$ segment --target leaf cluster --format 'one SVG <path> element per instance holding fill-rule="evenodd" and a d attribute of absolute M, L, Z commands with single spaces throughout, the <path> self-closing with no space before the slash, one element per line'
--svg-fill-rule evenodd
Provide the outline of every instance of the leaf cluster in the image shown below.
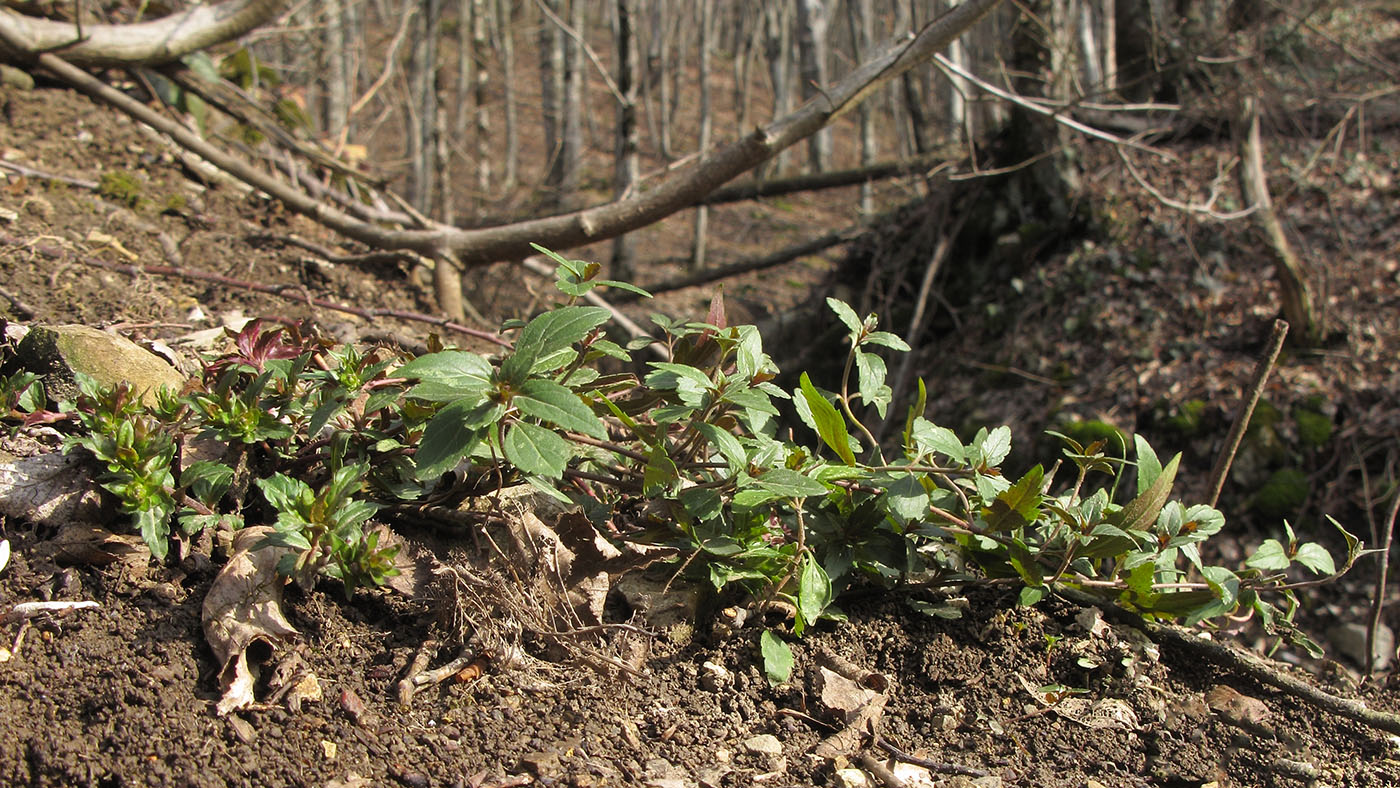
<path fill-rule="evenodd" d="M 249 323 L 183 392 L 144 409 L 124 386 L 102 391 L 87 384 L 73 410 L 81 431 L 69 440 L 106 464 L 104 482 L 133 516 L 155 555 L 164 555 L 173 513 L 186 533 L 232 524 L 261 510 L 276 519 L 275 544 L 294 548 L 282 571 L 305 584 L 322 574 L 340 578 L 349 592 L 393 575 L 393 548 L 382 547 L 371 517 L 401 502 L 451 501 L 524 483 L 577 507 L 609 538 L 677 547 L 680 566 L 722 589 L 735 584 L 790 614 L 792 635 L 839 613 L 832 605 L 852 585 L 991 583 L 1019 587 L 1021 602 L 1032 605 L 1057 588 L 1074 588 L 1153 617 L 1194 623 L 1249 609 L 1285 635 L 1296 601 L 1288 572 L 1294 563 L 1323 578 L 1339 572 L 1326 550 L 1287 531 L 1285 540 L 1269 540 L 1237 569 L 1209 565 L 1201 546 L 1226 526 L 1221 511 L 1172 498 L 1180 456 L 1163 463 L 1143 436 L 1134 437 L 1132 454 L 1066 438 L 1063 458 L 1012 477 L 1003 466 L 1013 443 L 1009 428 L 981 429 L 968 440 L 926 418 L 924 381 L 906 412 L 892 415 L 885 354 L 910 350 L 901 339 L 837 299 L 827 300 L 849 343 L 844 373 L 829 391 L 802 374 L 791 390 L 777 385 L 778 370 L 753 325 L 730 325 L 718 295 L 704 321 L 684 322 L 653 314 L 653 334 L 620 344 L 607 337 L 608 310 L 578 303 L 594 287 L 636 287 L 598 279 L 599 266 L 541 250 L 556 261 L 562 304 L 515 325 L 514 345 L 493 357 L 437 343 L 417 358 L 331 345 L 307 325 Z M 770 676 L 781 681 L 786 641 L 770 631 L 761 644 Z M 191 448 L 203 437 L 227 447 L 221 457 L 194 457 Z M 1349 535 L 1345 572 L 1360 545 Z M 889 432 L 899 439 L 883 447 L 873 436 Z M 643 349 L 666 360 L 634 358 Z M 882 422 L 867 425 L 857 410 Z"/>

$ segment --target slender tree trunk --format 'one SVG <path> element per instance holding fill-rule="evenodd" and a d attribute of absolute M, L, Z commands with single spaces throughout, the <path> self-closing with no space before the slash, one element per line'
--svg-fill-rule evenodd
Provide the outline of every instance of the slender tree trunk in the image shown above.
<path fill-rule="evenodd" d="M 872 0 L 847 0 L 847 16 L 854 62 L 861 62 L 873 47 L 872 27 L 874 23 Z M 874 102 L 862 102 L 858 109 L 860 153 L 860 163 L 863 168 L 874 163 L 878 154 L 874 125 Z M 860 185 L 860 212 L 864 215 L 874 214 L 873 183 L 867 180 Z"/>
<path fill-rule="evenodd" d="M 408 140 L 408 154 L 410 161 L 409 202 L 418 210 L 428 214 L 433 213 L 436 179 L 434 161 L 438 126 L 437 31 L 443 5 L 442 0 L 421 0 L 422 12 L 416 21 L 418 29 L 410 55 L 408 74 L 410 89 L 410 132 Z"/>
<path fill-rule="evenodd" d="M 701 155 L 707 153 L 711 143 L 712 129 L 712 92 L 710 84 L 711 59 L 710 54 L 713 23 L 713 0 L 699 0 L 699 64 L 698 75 L 700 94 L 699 121 L 699 150 Z M 701 205 L 695 209 L 694 237 L 690 263 L 692 269 L 704 268 L 707 248 L 709 206 Z"/>
<path fill-rule="evenodd" d="M 640 176 L 639 149 L 639 130 L 637 116 L 637 69 L 638 49 L 635 29 L 635 0 L 615 0 L 615 45 L 617 64 L 617 88 L 623 99 L 617 107 L 617 131 L 615 157 L 614 196 L 619 199 L 633 188 Z M 622 234 L 614 239 L 612 255 L 612 271 L 614 278 L 626 281 L 632 278 L 635 253 L 632 234 Z"/>
<path fill-rule="evenodd" d="M 505 147 L 502 181 L 502 189 L 512 190 L 518 182 L 519 152 L 519 131 L 514 86 L 515 74 L 514 42 L 511 22 L 514 4 L 509 0 L 495 0 L 495 12 L 493 18 L 496 43 L 501 58 Z"/>
<path fill-rule="evenodd" d="M 541 85 L 540 111 L 543 135 L 548 163 L 544 183 L 549 192 L 545 197 L 545 204 L 553 208 L 560 203 L 560 187 L 564 179 L 564 116 L 563 107 L 565 88 L 565 33 L 546 18 L 541 20 L 538 35 L 538 51 Z M 562 8 L 562 0 L 542 0 L 557 17 Z"/>
<path fill-rule="evenodd" d="M 769 73 L 772 96 L 772 117 L 781 117 L 791 111 L 793 104 L 791 89 L 792 41 L 790 20 L 787 12 L 788 4 L 782 0 L 765 0 L 763 24 L 764 30 L 764 51 Z M 761 176 L 781 174 L 787 166 L 789 152 L 783 151 L 770 163 L 761 168 Z"/>
<path fill-rule="evenodd" d="M 490 153 L 490 113 L 488 105 L 488 93 L 490 85 L 490 75 L 486 59 L 489 47 L 488 22 L 490 11 L 486 0 L 471 0 L 472 24 L 472 39 L 471 58 L 474 64 L 475 77 L 473 81 L 473 135 L 475 150 L 478 200 L 485 200 L 490 192 L 493 171 Z"/>
<path fill-rule="evenodd" d="M 565 36 L 565 66 L 563 108 L 563 135 L 561 141 L 562 176 L 558 184 L 562 197 L 560 208 L 571 208 L 578 197 L 583 150 L 582 125 L 582 115 L 584 98 L 584 83 L 585 57 L 582 46 L 573 36 Z M 581 35 L 585 32 L 585 11 L 587 0 L 570 0 L 568 19 L 571 27 Z"/>
<path fill-rule="evenodd" d="M 828 80 L 828 34 L 831 10 L 836 0 L 796 0 L 797 36 L 802 94 L 805 100 L 821 94 Z M 809 165 L 813 172 L 821 172 L 828 168 L 831 152 L 831 129 L 823 129 L 807 140 Z"/>
<path fill-rule="evenodd" d="M 1098 0 L 1100 14 L 1104 80 L 1103 85 L 1105 92 L 1111 95 L 1116 94 L 1118 90 L 1117 29 L 1116 0 Z"/>

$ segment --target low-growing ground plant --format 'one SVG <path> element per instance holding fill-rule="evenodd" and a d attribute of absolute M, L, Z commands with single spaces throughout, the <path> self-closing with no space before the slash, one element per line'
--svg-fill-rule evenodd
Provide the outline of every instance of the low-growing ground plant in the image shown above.
<path fill-rule="evenodd" d="M 761 653 L 770 679 L 784 681 L 792 662 L 786 639 L 837 613 L 832 604 L 851 586 L 998 584 L 1019 589 L 1020 603 L 1032 605 L 1059 589 L 1074 589 L 1147 616 L 1192 624 L 1248 610 L 1268 629 L 1315 649 L 1290 623 L 1296 604 L 1294 565 L 1327 579 L 1352 565 L 1360 544 L 1342 529 L 1349 550 L 1340 571 L 1327 551 L 1286 529 L 1234 569 L 1208 564 L 1200 547 L 1226 525 L 1221 511 L 1171 497 L 1181 457 L 1161 461 L 1143 436 L 1132 437 L 1132 456 L 1097 439 L 1086 445 L 1062 434 L 1063 457 L 1012 476 L 1003 467 L 1013 437 L 1006 427 L 983 429 L 966 439 L 924 417 L 925 383 L 904 413 L 891 413 L 884 354 L 910 350 L 901 339 L 834 298 L 827 302 L 850 344 L 843 374 L 825 390 L 804 373 L 786 390 L 756 328 L 729 325 L 719 296 L 702 323 L 653 316 L 654 334 L 619 345 L 605 332 L 609 311 L 578 303 L 593 287 L 637 288 L 597 278 L 599 266 L 543 251 L 556 261 L 561 304 L 514 326 L 514 343 L 494 357 L 433 342 L 432 351 L 410 360 L 390 351 L 332 347 L 308 324 L 251 323 L 234 336 L 234 350 L 207 362 L 201 375 L 179 394 L 166 392 L 154 409 L 142 406 L 125 387 L 102 390 L 83 380 L 82 395 L 69 408 L 78 431 L 68 440 L 106 465 L 102 483 L 117 496 L 157 558 L 167 554 L 172 518 L 188 536 L 210 527 L 238 526 L 254 511 L 277 523 L 269 543 L 294 548 L 281 570 L 304 585 L 323 574 L 343 580 L 346 591 L 381 584 L 394 573 L 393 553 L 365 523 L 382 507 L 410 501 L 453 500 L 525 483 L 580 509 L 608 538 L 677 547 L 679 567 L 722 589 L 739 586 L 787 619 L 761 635 Z M 192 456 L 196 438 L 213 439 L 227 448 L 220 457 Z M 5 388 L 10 409 L 19 404 L 18 377 Z M 665 360 L 637 361 L 634 352 L 662 349 Z M 897 421 L 889 432 L 858 414 Z M 894 431 L 899 440 L 883 446 L 873 436 Z"/>

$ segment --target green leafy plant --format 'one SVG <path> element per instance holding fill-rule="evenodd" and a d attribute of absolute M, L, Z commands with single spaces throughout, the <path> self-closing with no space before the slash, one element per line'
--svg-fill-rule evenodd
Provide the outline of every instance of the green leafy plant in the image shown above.
<path fill-rule="evenodd" d="M 276 534 L 266 542 L 293 549 L 282 570 L 302 584 L 324 574 L 343 580 L 347 593 L 393 576 L 394 549 L 382 546 L 369 518 L 402 501 L 452 500 L 524 483 L 580 509 L 611 539 L 672 546 L 680 568 L 720 589 L 737 585 L 758 599 L 769 623 L 758 648 L 771 681 L 785 681 L 793 658 L 786 639 L 840 613 L 832 606 L 852 585 L 1000 585 L 1017 590 L 1024 605 L 1063 589 L 1086 593 L 1153 618 L 1198 622 L 1241 611 L 1256 612 L 1267 627 L 1309 645 L 1290 625 L 1297 588 L 1347 570 L 1361 547 L 1344 531 L 1349 553 L 1339 570 L 1322 546 L 1295 538 L 1268 541 L 1236 570 L 1209 564 L 1201 547 L 1226 524 L 1214 507 L 1172 499 L 1181 456 L 1162 462 L 1145 438 L 1133 435 L 1132 448 L 1063 436 L 1062 458 L 1010 476 L 1011 431 L 1004 426 L 979 430 L 968 440 L 926 418 L 924 382 L 904 412 L 892 415 L 885 354 L 908 351 L 904 342 L 837 299 L 827 301 L 849 344 L 842 375 L 828 391 L 803 372 L 790 389 L 778 385 L 778 371 L 754 326 L 728 324 L 722 297 L 716 296 L 704 321 L 684 322 L 653 314 L 654 333 L 620 344 L 607 335 L 608 310 L 579 303 L 595 287 L 639 289 L 599 278 L 600 266 L 540 250 L 555 260 L 561 303 L 537 316 L 507 325 L 514 342 L 495 356 L 439 345 L 417 358 L 331 346 L 310 325 L 250 323 L 181 395 L 165 394 L 155 408 L 143 409 L 126 390 L 85 388 L 76 410 L 83 432 L 71 439 L 108 465 L 104 483 L 118 495 L 156 555 L 164 555 L 169 521 L 178 506 L 185 533 L 237 525 L 251 509 L 242 491 L 256 489 L 276 518 Z M 223 457 L 175 464 L 177 452 L 196 437 L 215 438 L 229 447 Z M 1292 579 L 1294 564 L 1318 575 L 1316 581 Z M 875 435 L 898 436 L 882 446 Z"/>

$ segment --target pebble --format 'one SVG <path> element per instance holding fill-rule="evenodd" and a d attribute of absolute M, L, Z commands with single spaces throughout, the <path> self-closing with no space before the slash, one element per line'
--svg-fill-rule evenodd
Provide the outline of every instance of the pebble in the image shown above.
<path fill-rule="evenodd" d="M 1339 654 L 1343 655 L 1358 667 L 1365 667 L 1367 625 L 1359 622 L 1347 622 L 1330 627 L 1327 633 L 1330 644 Z M 1374 668 L 1378 671 L 1384 671 L 1389 667 L 1395 654 L 1395 634 L 1386 624 L 1381 624 L 1376 633 L 1374 647 Z"/>
<path fill-rule="evenodd" d="M 761 734 L 747 739 L 742 743 L 748 752 L 757 754 L 780 755 L 783 750 L 781 742 L 774 736 L 770 734 Z"/>

